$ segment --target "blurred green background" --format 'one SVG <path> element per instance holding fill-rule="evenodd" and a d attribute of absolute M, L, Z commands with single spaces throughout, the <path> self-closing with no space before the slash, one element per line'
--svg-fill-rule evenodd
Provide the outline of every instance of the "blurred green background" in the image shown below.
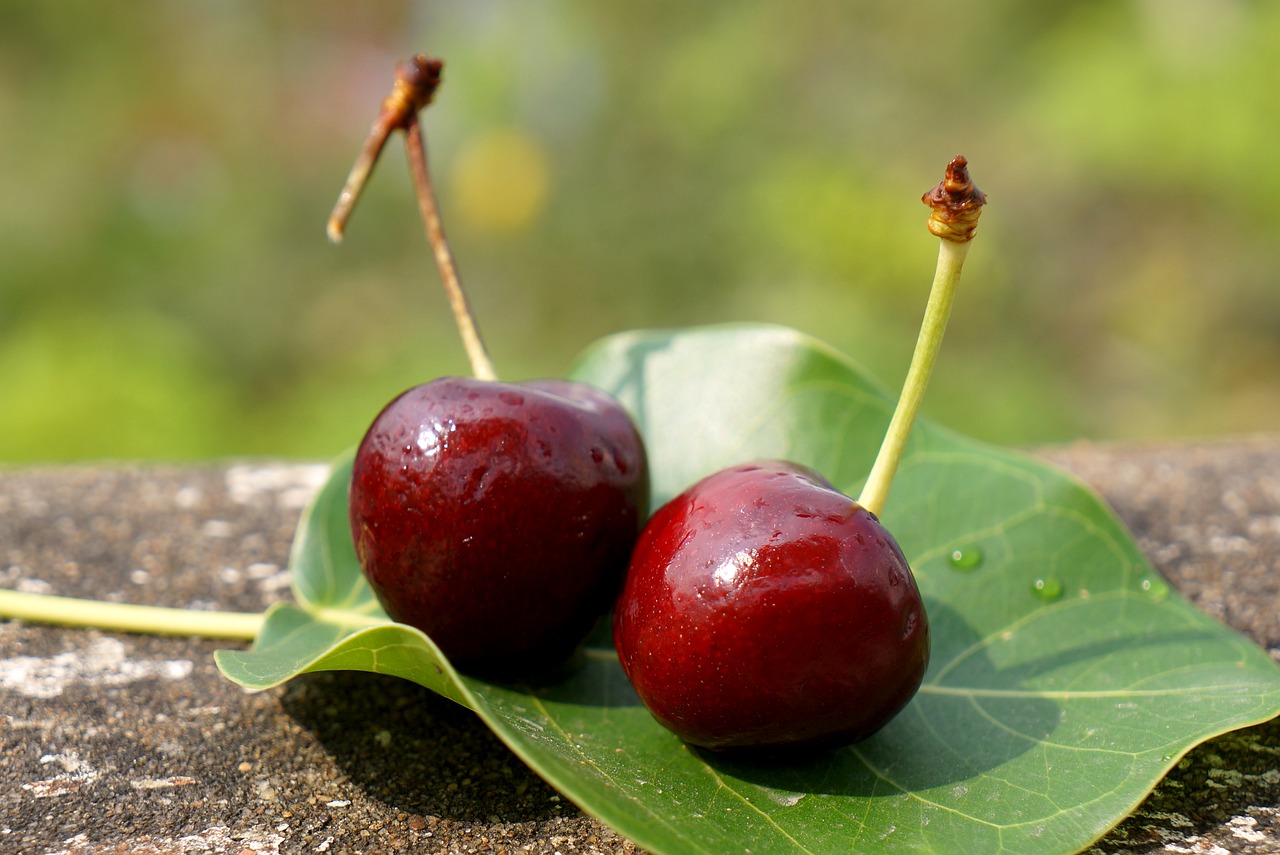
<path fill-rule="evenodd" d="M 324 240 L 324 220 L 400 58 L 422 50 L 446 59 L 445 83 L 424 121 L 447 228 L 499 372 L 509 379 L 559 374 L 592 339 L 625 328 L 758 319 L 796 326 L 847 352 L 895 390 L 908 363 L 937 250 L 919 200 L 955 153 L 965 153 L 989 201 L 925 409 L 931 417 L 980 438 L 1006 443 L 1199 437 L 1280 429 L 1280 171 L 1275 160 L 1280 119 L 1280 4 L 1237 0 L 1112 0 L 1053 4 L 756 0 L 600 4 L 586 1 L 389 3 L 142 0 L 119 4 L 4 0 L 0 19 L 0 461 L 260 455 L 328 456 L 355 442 L 381 405 L 412 383 L 467 369 L 416 214 L 399 141 L 387 153 L 339 248 Z"/>

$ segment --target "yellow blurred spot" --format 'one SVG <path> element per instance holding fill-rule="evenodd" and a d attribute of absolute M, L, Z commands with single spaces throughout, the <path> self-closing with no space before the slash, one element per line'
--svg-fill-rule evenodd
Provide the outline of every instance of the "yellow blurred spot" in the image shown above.
<path fill-rule="evenodd" d="M 489 131 L 469 141 L 456 159 L 451 176 L 456 214 L 465 228 L 484 234 L 501 234 L 517 232 L 526 228 L 541 214 L 548 196 L 550 179 L 544 147 L 536 140 L 519 128 L 502 128 Z"/>

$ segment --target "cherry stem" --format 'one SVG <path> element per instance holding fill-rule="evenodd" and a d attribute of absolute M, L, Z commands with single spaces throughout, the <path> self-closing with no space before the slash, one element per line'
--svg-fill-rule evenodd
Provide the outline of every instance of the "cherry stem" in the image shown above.
<path fill-rule="evenodd" d="M 475 377 L 481 380 L 496 380 L 497 376 L 475 321 L 475 317 L 461 283 L 443 227 L 427 164 L 425 141 L 419 122 L 414 118 L 406 128 L 406 147 L 425 233 L 433 250 L 451 308 Z"/>
<path fill-rule="evenodd" d="M 944 179 L 921 198 L 932 210 L 928 223 L 929 231 L 940 238 L 938 261 L 920 332 L 900 397 L 874 464 L 858 500 L 860 505 L 877 516 L 881 515 L 933 369 L 950 314 L 963 265 L 986 197 L 971 181 L 964 156 L 957 156 L 949 162 Z"/>
<path fill-rule="evenodd" d="M 404 130 L 407 155 L 426 236 L 432 248 L 452 312 L 475 377 L 482 380 L 497 380 L 497 375 L 480 334 L 443 228 L 428 166 L 425 140 L 417 114 L 431 103 L 441 80 L 442 62 L 419 55 L 407 62 L 398 64 L 393 90 L 386 98 L 351 170 L 328 221 L 327 234 L 334 243 L 341 241 L 347 221 L 389 136 L 396 130 Z"/>

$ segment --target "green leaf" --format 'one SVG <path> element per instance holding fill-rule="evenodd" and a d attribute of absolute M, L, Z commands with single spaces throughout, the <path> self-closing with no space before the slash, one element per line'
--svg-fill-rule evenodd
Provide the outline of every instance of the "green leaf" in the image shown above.
<path fill-rule="evenodd" d="M 928 605 L 933 641 L 932 665 L 918 696 L 893 722 L 872 738 L 825 756 L 762 766 L 690 749 L 654 722 L 632 693 L 610 648 L 590 645 L 577 672 L 550 687 L 500 686 L 457 674 L 422 633 L 386 621 L 361 580 L 346 521 L 347 464 L 339 465 L 300 525 L 293 564 L 300 607 L 276 607 L 251 652 L 220 652 L 223 671 L 246 686 L 269 686 L 308 670 L 362 668 L 412 679 L 473 709 L 518 756 L 585 810 L 654 853 L 750 851 L 845 852 L 1073 852 L 1085 847 L 1131 811 L 1184 752 L 1206 738 L 1280 715 L 1280 671 L 1264 652 L 1187 604 L 1153 571 L 1123 527 L 1094 494 L 1069 476 L 1034 459 L 979 444 L 924 422 L 916 428 L 883 516 L 910 560 Z M 891 399 L 839 354 L 788 329 L 749 326 L 622 334 L 600 342 L 581 359 L 572 376 L 614 392 L 639 420 L 649 445 L 656 506 L 711 470 L 754 458 L 783 457 L 813 466 L 855 496 L 891 413 Z"/>

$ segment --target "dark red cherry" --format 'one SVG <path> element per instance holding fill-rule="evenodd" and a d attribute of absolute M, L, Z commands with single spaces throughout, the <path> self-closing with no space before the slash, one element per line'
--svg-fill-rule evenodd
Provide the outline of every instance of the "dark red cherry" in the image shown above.
<path fill-rule="evenodd" d="M 786 462 L 764 462 L 727 469 L 704 479 L 662 507 L 646 525 L 637 544 L 615 615 L 615 639 L 622 666 L 643 703 L 661 723 L 689 743 L 713 749 L 777 749 L 789 746 L 831 746 L 859 740 L 877 731 L 907 704 L 922 681 L 929 658 L 929 634 L 925 610 L 914 579 L 900 548 L 876 517 L 811 470 Z"/>
<path fill-rule="evenodd" d="M 628 559 L 648 506 L 648 474 L 642 439 L 630 418 L 614 399 L 593 387 L 561 380 L 514 384 L 458 378 L 443 378 L 412 388 L 391 402 L 371 425 L 356 454 L 350 496 L 350 519 L 356 550 L 366 577 L 390 617 L 423 630 L 459 669 L 513 677 L 548 669 L 567 657 L 608 610 L 621 585 Z"/>

